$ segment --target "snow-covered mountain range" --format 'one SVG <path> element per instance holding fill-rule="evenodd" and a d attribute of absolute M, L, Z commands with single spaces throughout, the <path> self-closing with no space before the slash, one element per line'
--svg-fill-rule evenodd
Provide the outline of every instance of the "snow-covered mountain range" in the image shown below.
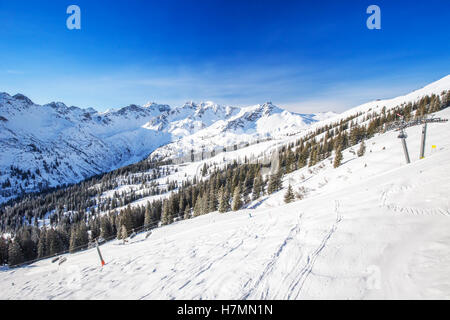
<path fill-rule="evenodd" d="M 223 147 L 227 147 L 244 142 L 249 142 L 270 138 L 279 138 L 305 129 L 314 123 L 338 115 L 332 112 L 312 114 L 297 114 L 282 109 L 269 102 L 263 104 L 239 108 L 233 107 L 224 107 L 208 102 L 198 105 L 189 103 L 182 107 L 161 115 L 153 119 L 144 127 L 156 130 L 164 130 L 171 133 L 174 141 L 155 150 L 152 154 L 152 158 L 163 159 L 180 157 L 187 154 L 193 150 L 194 153 L 211 150 Z"/>
<path fill-rule="evenodd" d="M 91 108 L 85 109 L 66 105 L 60 102 L 54 102 L 44 105 L 38 105 L 22 94 L 12 96 L 7 93 L 0 93 L 0 203 L 28 192 L 38 191 L 50 187 L 79 182 L 88 177 L 115 169 L 138 161 L 148 156 L 158 159 L 174 158 L 188 155 L 192 151 L 197 152 L 232 146 L 243 142 L 248 143 L 269 138 L 278 139 L 307 130 L 313 130 L 316 126 L 337 121 L 355 113 L 377 111 L 384 107 L 390 108 L 409 102 L 416 101 L 425 95 L 440 94 L 444 91 L 450 89 L 450 75 L 406 95 L 386 100 L 376 100 L 351 109 L 339 115 L 332 112 L 312 114 L 300 114 L 281 109 L 270 102 L 244 107 L 222 106 L 209 101 L 200 103 L 188 102 L 179 107 L 171 107 L 165 104 L 149 103 L 142 106 L 130 105 L 117 110 L 111 109 L 104 112 L 99 112 Z"/>
<path fill-rule="evenodd" d="M 0 93 L 0 187 L 0 202 L 27 192 L 37 191 L 49 187 L 78 182 L 88 177 L 139 161 L 155 151 L 154 156 L 159 158 L 183 154 L 193 149 L 227 146 L 250 139 L 275 137 L 307 128 L 310 124 L 335 115 L 333 112 L 317 114 L 296 114 L 277 107 L 270 103 L 246 107 L 221 106 L 210 102 L 199 103 L 189 102 L 182 106 L 173 108 L 167 105 L 149 103 L 143 106 L 132 105 L 116 110 L 112 109 L 104 112 L 98 112 L 92 108 L 84 109 L 69 107 L 60 102 L 54 102 L 44 105 L 38 105 L 22 94 L 12 96 L 7 93 Z"/>

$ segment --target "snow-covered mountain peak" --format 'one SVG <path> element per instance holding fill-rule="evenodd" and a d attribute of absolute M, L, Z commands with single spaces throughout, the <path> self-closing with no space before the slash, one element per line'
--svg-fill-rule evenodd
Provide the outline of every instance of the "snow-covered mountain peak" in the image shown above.
<path fill-rule="evenodd" d="M 165 104 L 159 104 L 155 102 L 147 102 L 147 103 L 143 105 L 143 108 L 151 109 L 152 110 L 156 110 L 160 112 L 167 112 L 171 110 L 170 106 Z"/>
<path fill-rule="evenodd" d="M 118 110 L 117 113 L 121 115 L 124 115 L 130 113 L 140 113 L 144 110 L 145 110 L 144 108 L 134 104 L 132 104 Z"/>
<path fill-rule="evenodd" d="M 6 101 L 11 100 L 12 98 L 8 93 L 4 92 L 0 92 L 0 107 L 2 107 Z"/>
<path fill-rule="evenodd" d="M 213 111 L 216 112 L 221 111 L 226 109 L 226 107 L 220 105 L 215 103 L 212 101 L 204 101 L 200 102 L 188 101 L 184 103 L 184 105 L 175 109 L 180 109 L 180 110 L 184 109 L 191 110 L 195 110 L 196 113 L 201 113 L 208 109 Z"/>
<path fill-rule="evenodd" d="M 159 105 L 155 102 L 150 102 L 150 101 L 146 103 L 142 106 L 145 108 L 154 108 L 152 107 Z"/>
<path fill-rule="evenodd" d="M 17 94 L 12 97 L 13 98 L 16 100 L 19 100 L 24 102 L 25 104 L 30 105 L 34 104 L 31 99 L 30 99 L 24 95 L 20 93 Z"/>
<path fill-rule="evenodd" d="M 206 101 L 208 102 L 200 102 L 202 103 L 195 105 L 197 106 L 196 108 L 195 115 L 200 116 L 202 116 L 208 112 L 217 116 L 226 118 L 228 116 L 226 107 L 216 104 L 210 101 Z"/>
<path fill-rule="evenodd" d="M 198 107 L 196 103 L 192 101 L 189 101 L 185 102 L 183 106 L 179 109 L 196 109 Z"/>
<path fill-rule="evenodd" d="M 35 104 L 29 98 L 24 95 L 19 93 L 12 96 L 5 92 L 0 94 L 0 110 L 6 114 L 10 115 L 19 112 L 27 110 Z"/>
<path fill-rule="evenodd" d="M 290 112 L 286 110 L 284 110 L 272 104 L 272 102 L 266 102 L 261 106 L 263 113 L 264 116 L 269 116 L 272 114 L 286 112 Z"/>
<path fill-rule="evenodd" d="M 44 107 L 48 107 L 52 108 L 56 110 L 63 109 L 68 109 L 68 107 L 62 102 L 51 102 L 51 103 L 44 105 Z M 80 110 L 80 109 L 76 107 L 72 107 L 72 110 Z"/>
<path fill-rule="evenodd" d="M 98 114 L 98 115 L 110 120 L 115 119 L 120 122 L 125 119 L 146 119 L 141 125 L 148 121 L 152 118 L 168 112 L 170 111 L 170 106 L 166 105 L 162 105 L 154 103 L 151 103 L 140 106 L 135 104 L 131 104 L 127 106 L 123 107 L 119 109 L 109 109 L 104 112 Z"/>
<path fill-rule="evenodd" d="M 97 113 L 97 110 L 93 109 L 95 108 L 90 107 L 83 110 L 86 111 L 84 112 L 91 114 Z M 69 108 L 78 108 L 73 106 L 71 107 Z"/>

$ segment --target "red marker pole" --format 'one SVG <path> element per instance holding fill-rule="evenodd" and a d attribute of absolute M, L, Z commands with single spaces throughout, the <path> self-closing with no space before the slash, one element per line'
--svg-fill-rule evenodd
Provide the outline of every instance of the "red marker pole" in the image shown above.
<path fill-rule="evenodd" d="M 96 245 L 97 251 L 99 255 L 101 262 L 102 268 L 105 264 L 105 263 L 103 259 L 99 248 L 98 241 L 96 238 Z"/>

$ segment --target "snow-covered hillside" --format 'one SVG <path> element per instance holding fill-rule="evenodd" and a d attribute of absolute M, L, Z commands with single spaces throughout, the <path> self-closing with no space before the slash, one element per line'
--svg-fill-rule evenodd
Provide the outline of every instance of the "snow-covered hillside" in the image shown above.
<path fill-rule="evenodd" d="M 450 90 L 450 74 L 440 79 L 410 93 L 390 99 L 372 101 L 347 110 L 339 115 L 325 119 L 319 123 L 312 125 L 310 129 L 329 123 L 335 122 L 336 120 L 343 119 L 358 113 L 380 112 L 385 106 L 387 111 L 388 110 L 407 103 L 417 101 L 426 96 L 430 96 L 433 94 L 441 96 L 442 92 Z"/>
<path fill-rule="evenodd" d="M 67 256 L 67 261 L 60 265 L 51 263 L 50 259 L 40 261 L 29 266 L 0 271 L 0 299 L 7 299 L 289 299 L 374 299 L 450 299 L 450 197 L 450 179 L 450 123 L 429 124 L 425 159 L 418 159 L 421 128 L 417 126 L 406 129 L 412 164 L 405 164 L 398 133 L 393 131 L 378 135 L 366 141 L 367 150 L 364 156 L 358 158 L 350 148 L 344 151 L 342 165 L 335 169 L 328 158 L 309 168 L 305 167 L 284 176 L 283 190 L 255 201 L 246 209 L 222 214 L 215 212 L 155 229 L 148 239 L 141 233 L 124 245 L 117 241 L 108 242 L 100 248 L 107 265 L 101 267 L 95 248 Z M 282 202 L 288 183 L 297 191 L 301 186 L 305 199 L 288 204 Z M 218 160 L 213 158 L 201 162 L 180 166 L 173 178 L 196 173 L 195 166 Z M 248 151 L 259 152 L 260 144 L 235 152 L 236 157 Z M 450 107 L 435 115 L 450 119 Z"/>
<path fill-rule="evenodd" d="M 270 104 L 245 108 L 219 106 L 211 102 L 197 104 L 190 102 L 179 108 L 172 108 L 167 105 L 149 103 L 143 106 L 132 105 L 116 110 L 98 112 L 93 109 L 82 109 L 75 107 L 68 107 L 62 103 L 51 103 L 43 106 L 35 104 L 21 93 L 11 97 L 8 93 L 0 93 L 0 181 L 0 202 L 19 196 L 23 192 L 35 191 L 64 184 L 78 182 L 88 177 L 139 161 L 159 147 L 178 140 L 189 146 L 176 152 L 190 151 L 191 145 L 201 145 L 201 136 L 206 134 L 213 137 L 220 135 L 222 139 L 209 142 L 214 145 L 233 144 L 252 135 L 270 137 L 287 130 L 301 130 L 324 115 L 301 115 L 285 111 Z"/>

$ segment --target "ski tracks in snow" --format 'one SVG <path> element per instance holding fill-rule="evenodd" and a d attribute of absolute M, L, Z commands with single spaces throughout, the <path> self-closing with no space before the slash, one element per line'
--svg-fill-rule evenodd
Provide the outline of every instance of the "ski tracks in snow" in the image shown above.
<path fill-rule="evenodd" d="M 387 188 L 382 190 L 380 198 L 381 204 L 380 206 L 388 209 L 396 213 L 415 215 L 439 215 L 450 216 L 450 208 L 444 208 L 439 206 L 435 207 L 427 208 L 422 208 L 410 206 L 402 206 L 394 201 L 395 199 L 395 195 L 401 195 L 406 193 L 410 193 L 419 192 L 416 185 L 396 185 L 390 184 Z"/>
<path fill-rule="evenodd" d="M 190 299 L 203 299 L 214 298 L 214 296 L 210 296 L 208 291 L 197 290 L 212 276 L 218 282 L 223 280 L 220 272 L 216 272 L 220 267 L 229 258 L 233 261 L 233 253 L 238 252 L 241 247 L 248 245 L 248 241 L 265 235 L 269 231 L 271 224 L 253 224 L 239 228 L 230 233 L 228 236 L 205 252 L 198 253 L 199 247 L 213 242 L 214 234 L 208 236 L 203 238 L 190 250 L 188 255 L 184 254 L 178 258 L 174 266 L 174 273 L 164 278 L 162 284 L 143 295 L 138 299 L 146 299 L 158 293 L 174 290 L 181 292 L 185 292 Z M 194 263 L 200 259 L 202 263 Z M 181 278 L 176 274 L 184 274 Z M 278 219 L 272 218 L 272 223 Z M 189 265 L 193 265 L 193 268 L 188 268 Z M 247 255 L 252 254 L 250 250 Z"/>
<path fill-rule="evenodd" d="M 343 220 L 339 211 L 340 205 L 340 201 L 335 200 L 335 207 L 334 211 L 337 218 L 328 232 L 322 240 L 319 245 L 312 254 L 308 255 L 306 264 L 297 275 L 296 279 L 292 282 L 283 298 L 284 299 L 295 299 L 299 296 L 304 285 L 313 268 L 316 261 L 322 251 L 326 246 L 328 241 L 335 232 L 339 223 Z"/>
<path fill-rule="evenodd" d="M 297 222 L 290 230 L 287 236 L 283 242 L 278 248 L 256 281 L 256 282 L 241 299 L 247 299 L 260 285 L 263 280 L 265 280 L 266 276 L 273 271 L 274 267 L 277 262 L 280 255 L 289 242 L 293 240 L 300 231 L 300 222 L 302 215 L 301 213 L 298 218 Z M 247 285 L 251 283 L 248 281 L 244 286 L 244 291 Z"/>
<path fill-rule="evenodd" d="M 342 219 L 340 211 L 340 201 L 335 200 L 334 212 L 337 217 L 329 230 L 322 239 L 319 244 L 312 253 L 308 254 L 306 258 L 306 263 L 299 270 L 295 268 L 285 274 L 276 289 L 271 283 L 266 280 L 271 278 L 269 275 L 277 271 L 282 267 L 277 264 L 283 263 L 278 258 L 288 246 L 297 236 L 301 232 L 300 220 L 302 216 L 301 213 L 295 226 L 291 228 L 288 235 L 273 256 L 251 288 L 248 289 L 246 294 L 241 297 L 241 299 L 246 299 L 250 298 L 255 299 L 295 299 L 299 297 L 305 283 L 312 271 L 316 261 L 332 236 L 336 232 L 338 225 Z M 294 265 L 298 266 L 302 264 L 303 256 L 298 248 L 296 253 L 292 258 L 296 259 Z"/>

